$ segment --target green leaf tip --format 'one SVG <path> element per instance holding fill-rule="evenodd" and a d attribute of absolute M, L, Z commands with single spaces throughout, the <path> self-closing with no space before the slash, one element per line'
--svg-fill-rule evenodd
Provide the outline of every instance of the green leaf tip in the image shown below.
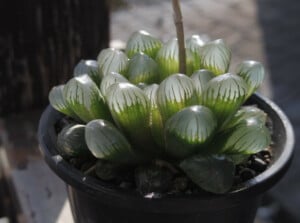
<path fill-rule="evenodd" d="M 165 121 L 174 114 L 180 110 L 188 106 L 193 105 L 196 99 L 195 96 L 195 92 L 194 85 L 192 79 L 183 74 L 173 74 L 160 83 L 159 87 L 157 91 L 157 103 L 162 116 L 164 121 Z"/>
<path fill-rule="evenodd" d="M 141 31 L 134 32 L 131 36 L 127 42 L 127 45 L 125 51 L 129 58 L 131 58 L 137 53 L 142 52 L 146 54 L 151 58 L 155 58 L 158 51 L 161 47 L 162 46 L 162 42 L 158 39 L 154 37 L 150 34 L 143 30 L 139 30 Z"/>
<path fill-rule="evenodd" d="M 104 118 L 110 120 L 110 115 L 107 107 L 104 101 L 104 99 L 100 91 L 97 86 L 87 74 L 69 79 L 63 90 L 63 94 L 67 104 L 82 121 L 88 122 L 94 119 L 100 118 Z"/>
<path fill-rule="evenodd" d="M 148 84 L 157 83 L 159 79 L 159 71 L 157 63 L 150 57 L 143 53 L 136 53 L 132 58 L 129 63 L 128 68 L 128 79 L 131 83 L 136 84 L 143 83 Z"/>
<path fill-rule="evenodd" d="M 203 105 L 207 106 L 214 112 L 218 119 L 218 122 L 220 126 L 224 125 L 224 122 L 231 118 L 232 116 L 244 102 L 246 98 L 248 88 L 244 80 L 240 77 L 234 74 L 226 73 L 227 74 L 220 75 L 210 80 L 207 84 L 207 86 L 203 95 Z"/>
<path fill-rule="evenodd" d="M 73 71 L 74 78 L 75 77 L 85 74 L 88 74 L 94 82 L 98 85 L 99 85 L 100 81 L 100 75 L 97 61 L 93 60 L 80 60 L 80 61 L 75 67 Z"/>
<path fill-rule="evenodd" d="M 122 74 L 126 76 L 127 69 L 129 60 L 125 53 L 119 50 L 112 48 L 109 48 L 102 50 L 99 54 L 97 58 L 99 70 L 101 77 L 102 78 L 112 72 L 116 72 Z"/>
<path fill-rule="evenodd" d="M 211 110 L 203 106 L 195 105 L 183 109 L 172 116 L 167 121 L 165 127 L 166 151 L 168 154 L 177 158 L 184 158 L 191 155 L 195 153 L 201 152 L 202 147 L 211 139 L 216 130 L 217 125 L 217 121 L 214 115 Z"/>
<path fill-rule="evenodd" d="M 211 71 L 216 75 L 224 74 L 224 73 L 228 72 L 229 67 L 231 58 L 231 52 L 229 48 L 227 47 L 222 39 L 217 39 L 219 40 L 212 41 L 207 43 L 202 47 L 200 56 L 201 68 L 203 68 Z"/>
<path fill-rule="evenodd" d="M 85 138 L 88 147 L 91 152 L 95 157 L 99 159 L 103 159 L 113 161 L 119 163 L 128 163 L 135 162 L 136 158 L 133 151 L 131 146 L 127 140 L 122 134 L 114 125 L 107 121 L 102 119 L 98 119 L 90 122 L 86 125 Z"/>
<path fill-rule="evenodd" d="M 264 79 L 265 73 L 265 71 L 263 65 L 259 62 L 251 60 L 247 60 L 238 65 L 237 72 L 237 74 L 243 78 L 247 84 L 248 86 L 248 91 L 247 98 L 251 96 L 259 87 L 262 83 Z"/>

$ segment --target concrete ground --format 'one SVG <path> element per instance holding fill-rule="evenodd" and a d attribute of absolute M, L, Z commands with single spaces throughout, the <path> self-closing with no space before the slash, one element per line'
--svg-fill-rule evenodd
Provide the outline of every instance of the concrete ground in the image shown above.
<path fill-rule="evenodd" d="M 288 0 L 284 1 L 278 0 L 204 0 L 181 0 L 182 11 L 186 37 L 195 34 L 206 34 L 212 39 L 222 38 L 231 47 L 233 56 L 230 70 L 234 70 L 237 63 L 247 59 L 257 60 L 264 63 L 268 74 L 261 93 L 271 98 L 286 112 L 294 127 L 296 138 L 296 148 L 294 160 L 288 173 L 271 191 L 266 202 L 267 206 L 259 210 L 257 222 L 271 223 L 278 222 L 300 222 L 300 214 L 299 210 L 300 204 L 300 152 L 297 147 L 300 136 L 300 100 L 298 96 L 300 92 L 299 84 L 300 76 L 298 67 L 300 60 L 300 21 L 300 0 Z M 131 33 L 136 30 L 143 29 L 164 40 L 175 36 L 175 30 L 172 18 L 172 8 L 170 0 L 125 0 L 125 6 L 113 12 L 111 16 L 111 39 L 116 40 L 126 41 Z"/>

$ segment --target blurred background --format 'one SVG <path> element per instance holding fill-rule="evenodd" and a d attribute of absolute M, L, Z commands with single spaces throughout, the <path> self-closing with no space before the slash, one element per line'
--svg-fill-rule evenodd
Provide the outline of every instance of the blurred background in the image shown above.
<path fill-rule="evenodd" d="M 122 48 L 132 32 L 143 29 L 166 41 L 177 34 L 173 23 L 171 0 L 119 0 L 107 1 L 91 0 L 87 1 L 81 0 L 1 0 L 0 5 L 0 195 L 0 223 L 12 223 L 35 222 L 51 223 L 56 222 L 73 223 L 63 183 L 53 175 L 42 159 L 38 149 L 36 134 L 38 120 L 43 109 L 48 103 L 48 93 L 52 86 L 65 82 L 72 74 L 73 67 L 81 59 L 95 59 L 102 48 L 110 46 Z M 300 75 L 298 67 L 300 62 L 300 1 L 296 0 L 181 0 L 181 5 L 186 36 L 200 34 L 212 39 L 223 38 L 232 50 L 232 62 L 230 70 L 234 71 L 237 64 L 246 59 L 258 60 L 265 64 L 267 75 L 264 85 L 260 91 L 266 96 L 271 98 L 286 112 L 294 127 L 296 138 L 296 150 L 293 163 L 288 173 L 264 198 L 261 207 L 258 211 L 256 223 L 300 223 L 300 153 L 297 147 L 300 136 L 300 110 L 299 87 Z"/>

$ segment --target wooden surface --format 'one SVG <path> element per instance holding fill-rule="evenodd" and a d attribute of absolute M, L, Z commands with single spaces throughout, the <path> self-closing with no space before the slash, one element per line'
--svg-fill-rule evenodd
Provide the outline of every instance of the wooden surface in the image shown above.
<path fill-rule="evenodd" d="M 47 103 L 49 89 L 56 84 L 63 83 L 71 77 L 74 65 L 78 63 L 80 59 L 95 59 L 100 50 L 108 46 L 109 36 L 109 10 L 108 1 L 104 0 L 70 0 L 53 0 L 49 1 L 43 0 L 1 0 L 0 9 L 0 102 L 0 116 L 5 115 L 10 112 L 21 112 L 33 108 L 40 108 Z"/>
<path fill-rule="evenodd" d="M 16 213 L 16 219 L 18 223 L 73 223 L 73 220 L 70 209 L 65 186 L 63 182 L 51 171 L 42 158 L 38 149 L 37 137 L 36 136 L 38 120 L 41 113 L 37 111 L 18 115 L 14 115 L 4 119 L 0 120 L 0 137 L 2 143 L 0 149 L 0 162 L 4 176 L 9 186 L 9 192 Z"/>

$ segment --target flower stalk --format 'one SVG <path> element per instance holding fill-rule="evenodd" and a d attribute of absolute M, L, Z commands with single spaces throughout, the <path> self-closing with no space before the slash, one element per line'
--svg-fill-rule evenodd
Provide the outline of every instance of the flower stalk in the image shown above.
<path fill-rule="evenodd" d="M 179 54 L 179 72 L 183 74 L 186 74 L 186 61 L 185 42 L 184 33 L 182 16 L 179 0 L 172 0 L 172 2 L 174 13 L 174 23 L 176 27 L 176 31 L 178 40 Z"/>

